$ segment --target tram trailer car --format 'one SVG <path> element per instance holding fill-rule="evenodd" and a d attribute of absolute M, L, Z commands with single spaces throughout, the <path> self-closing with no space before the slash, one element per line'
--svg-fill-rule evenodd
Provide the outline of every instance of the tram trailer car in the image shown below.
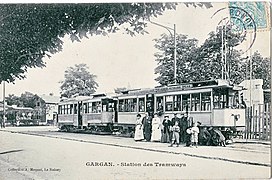
<path fill-rule="evenodd" d="M 81 129 L 99 132 L 107 132 L 112 131 L 112 126 L 115 116 L 115 108 L 116 100 L 110 99 L 112 98 L 107 98 L 105 94 L 94 94 L 91 96 L 80 96 L 73 98 L 67 99 L 60 102 L 58 108 L 58 125 L 61 130 L 68 131 L 79 129 Z"/>
<path fill-rule="evenodd" d="M 59 108 L 58 124 L 61 129 L 70 130 L 71 128 L 76 129 L 84 129 L 99 132 L 124 133 L 128 134 L 132 136 L 134 131 L 136 115 L 141 114 L 142 118 L 147 111 L 152 117 L 155 112 L 159 113 L 162 121 L 165 114 L 172 118 L 174 113 L 180 114 L 187 113 L 192 117 L 194 122 L 200 122 L 201 126 L 218 127 L 223 129 L 232 127 L 239 128 L 244 128 L 245 124 L 245 109 L 240 107 L 241 101 L 239 94 L 241 88 L 231 85 L 227 80 L 211 80 L 209 81 L 195 82 L 183 84 L 167 86 L 157 87 L 153 89 L 142 89 L 128 90 L 114 96 L 108 97 L 104 94 L 97 94 L 87 97 L 80 97 L 69 99 L 60 103 Z"/>

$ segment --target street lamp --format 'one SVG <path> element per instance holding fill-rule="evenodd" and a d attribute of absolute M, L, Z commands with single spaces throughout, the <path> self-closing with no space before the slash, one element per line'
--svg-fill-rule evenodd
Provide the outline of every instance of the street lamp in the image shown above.
<path fill-rule="evenodd" d="M 152 21 L 148 21 L 151 23 L 164 28 L 169 31 L 169 32 L 174 39 L 174 84 L 178 83 L 177 82 L 177 69 L 176 65 L 177 67 L 176 56 L 177 51 L 176 42 L 176 25 L 174 24 L 173 28 L 163 25 L 160 24 Z M 172 30 L 173 32 L 173 33 L 171 32 Z"/>

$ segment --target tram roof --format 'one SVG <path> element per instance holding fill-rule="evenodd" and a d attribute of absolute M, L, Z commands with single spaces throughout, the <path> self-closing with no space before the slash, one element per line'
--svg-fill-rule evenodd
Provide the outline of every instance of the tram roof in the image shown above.
<path fill-rule="evenodd" d="M 173 84 L 166 86 L 158 86 L 154 88 L 141 89 L 137 89 L 122 91 L 122 94 L 116 96 L 122 96 L 135 95 L 135 94 L 139 95 L 143 95 L 149 93 L 154 93 L 169 92 L 187 90 L 197 89 L 204 88 L 221 87 L 225 87 L 229 88 L 234 86 L 230 84 L 229 81 L 220 79 L 217 79 L 213 80 L 202 81 L 183 83 L 177 84 Z"/>
<path fill-rule="evenodd" d="M 90 96 L 75 96 L 77 97 L 70 98 L 66 98 L 61 100 L 60 103 L 69 102 L 80 101 L 87 100 L 93 98 Z"/>
<path fill-rule="evenodd" d="M 192 87 L 199 87 L 206 86 L 217 85 L 219 86 L 230 85 L 230 82 L 228 80 L 218 79 L 211 79 L 213 80 L 198 81 L 185 83 L 175 84 L 169 84 L 168 87 L 176 86 L 187 85 L 192 85 Z M 164 87 L 166 86 L 156 86 L 158 87 L 154 87 L 157 88 Z"/>
<path fill-rule="evenodd" d="M 112 98 L 112 94 L 104 93 L 95 93 L 93 94 L 89 95 L 91 96 L 75 96 L 77 97 L 63 99 L 60 103 L 60 104 L 65 103 L 73 102 L 82 101 L 99 101 L 103 98 Z"/>

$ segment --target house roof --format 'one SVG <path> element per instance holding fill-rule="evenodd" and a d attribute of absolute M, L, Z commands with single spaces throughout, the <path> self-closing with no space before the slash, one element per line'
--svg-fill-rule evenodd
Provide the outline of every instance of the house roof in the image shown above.
<path fill-rule="evenodd" d="M 45 102 L 46 103 L 56 104 L 60 102 L 60 98 L 61 97 L 52 95 L 48 95 L 42 94 L 44 95 L 40 95 L 40 96 Z"/>

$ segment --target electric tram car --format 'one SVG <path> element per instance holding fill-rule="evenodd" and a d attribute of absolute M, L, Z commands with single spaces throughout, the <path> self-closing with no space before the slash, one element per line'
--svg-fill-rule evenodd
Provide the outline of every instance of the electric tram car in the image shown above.
<path fill-rule="evenodd" d="M 224 80 L 208 80 L 210 81 L 194 82 L 184 84 L 156 87 L 152 89 L 137 89 L 124 91 L 119 94 L 109 96 L 105 94 L 96 94 L 86 97 L 78 97 L 65 100 L 59 103 L 58 124 L 60 128 L 65 130 L 76 129 L 82 129 L 100 132 L 123 133 L 133 133 L 137 114 L 143 115 L 148 112 L 152 117 L 155 112 L 159 114 L 162 119 L 167 114 L 171 119 L 174 113 L 188 113 L 190 117 L 193 117 L 194 122 L 200 122 L 202 125 L 214 127 L 245 127 L 245 109 L 241 107 L 241 98 L 239 95 L 240 88 L 235 86 Z"/>

